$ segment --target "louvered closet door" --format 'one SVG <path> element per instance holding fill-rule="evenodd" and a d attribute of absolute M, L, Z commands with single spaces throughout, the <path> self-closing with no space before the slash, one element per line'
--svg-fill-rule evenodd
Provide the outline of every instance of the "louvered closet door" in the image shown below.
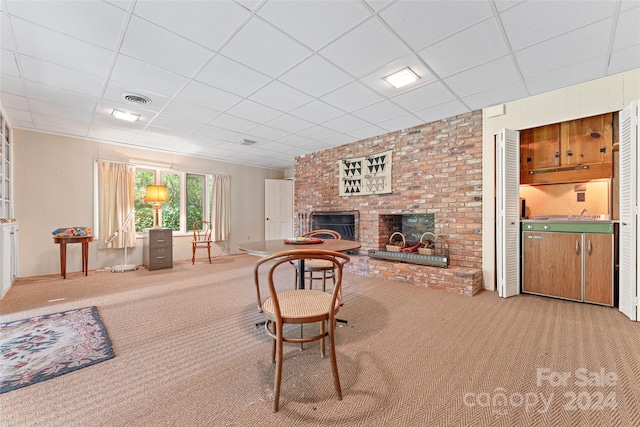
<path fill-rule="evenodd" d="M 620 180 L 619 200 L 620 204 L 619 249 L 619 310 L 632 320 L 638 321 L 638 309 L 637 305 L 638 291 L 637 277 L 638 253 L 637 247 L 638 235 L 637 215 L 638 203 L 638 117 L 638 101 L 635 101 L 619 113 L 620 127 Z"/>
<path fill-rule="evenodd" d="M 497 286 L 500 297 L 510 297 L 520 293 L 520 274 L 519 270 L 520 238 L 519 203 L 519 182 L 520 176 L 519 153 L 519 132 L 503 128 L 495 137 L 496 145 L 496 236 Z"/>

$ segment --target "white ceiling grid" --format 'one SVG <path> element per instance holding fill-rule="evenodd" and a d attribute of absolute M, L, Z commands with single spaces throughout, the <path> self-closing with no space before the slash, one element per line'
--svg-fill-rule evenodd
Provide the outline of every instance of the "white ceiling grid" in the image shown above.
<path fill-rule="evenodd" d="M 640 67 L 640 0 L 568 1 L 504 1 L 482 0 L 459 1 L 369 0 L 160 1 L 148 0 L 115 1 L 32 1 L 0 0 L 0 99 L 15 127 L 57 134 L 135 146 L 278 170 L 292 168 L 294 157 Z M 421 78 L 403 89 L 392 88 L 382 78 L 409 65 Z M 115 108 L 142 115 L 138 122 L 125 123 L 110 115 Z M 153 103 L 141 106 L 122 99 L 127 92 L 149 97 Z M 256 141 L 254 145 L 241 145 L 244 139 Z"/>

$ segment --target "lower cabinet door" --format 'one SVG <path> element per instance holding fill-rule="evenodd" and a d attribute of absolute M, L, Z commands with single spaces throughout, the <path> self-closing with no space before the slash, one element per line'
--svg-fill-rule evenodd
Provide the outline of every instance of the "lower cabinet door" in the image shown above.
<path fill-rule="evenodd" d="M 584 254 L 585 259 L 584 286 L 584 301 L 594 303 L 611 306 L 613 305 L 613 234 L 605 234 L 585 233 Z"/>
<path fill-rule="evenodd" d="M 533 232 L 523 232 L 523 292 L 539 294 L 580 301 L 582 300 L 582 233 Z"/>

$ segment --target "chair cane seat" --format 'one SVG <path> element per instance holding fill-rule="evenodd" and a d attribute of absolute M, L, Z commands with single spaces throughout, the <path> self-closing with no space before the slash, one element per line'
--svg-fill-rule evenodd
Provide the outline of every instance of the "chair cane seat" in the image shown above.
<path fill-rule="evenodd" d="M 334 264 L 329 261 L 319 260 L 309 260 L 305 262 L 305 271 L 309 271 L 313 270 L 316 271 L 329 270 L 333 270 L 333 265 Z"/>
<path fill-rule="evenodd" d="M 281 314 L 286 323 L 297 323 L 295 319 L 304 319 L 307 324 L 310 318 L 326 319 L 329 315 L 329 308 L 331 303 L 332 295 L 326 292 L 315 290 L 293 290 L 278 293 L 278 297 L 280 305 Z M 275 312 L 272 298 L 268 298 L 262 303 L 263 312 L 266 317 L 275 319 Z"/>

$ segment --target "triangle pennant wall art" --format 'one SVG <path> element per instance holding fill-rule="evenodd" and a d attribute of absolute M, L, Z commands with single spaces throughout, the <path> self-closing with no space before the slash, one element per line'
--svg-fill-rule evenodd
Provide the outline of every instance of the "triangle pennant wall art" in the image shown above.
<path fill-rule="evenodd" d="M 391 178 L 392 150 L 388 150 L 383 152 L 367 156 L 356 158 L 345 159 L 338 161 L 339 171 L 339 196 L 363 195 L 380 194 L 388 194 L 392 192 L 391 185 Z"/>

